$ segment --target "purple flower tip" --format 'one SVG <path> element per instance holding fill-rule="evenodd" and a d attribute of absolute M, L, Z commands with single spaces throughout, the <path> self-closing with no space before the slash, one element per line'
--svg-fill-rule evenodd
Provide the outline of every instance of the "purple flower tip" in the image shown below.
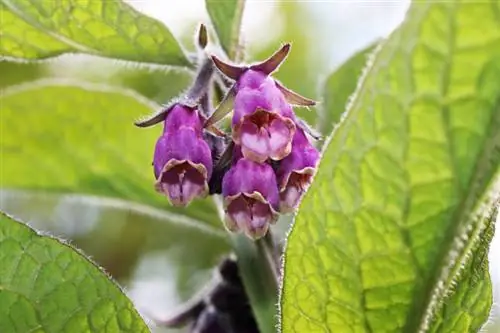
<path fill-rule="evenodd" d="M 175 106 L 166 116 L 163 135 L 158 139 L 155 150 L 153 163 L 156 180 L 155 189 L 166 196 L 174 206 L 187 206 L 195 197 L 205 197 L 208 193 L 208 182 L 212 173 L 212 160 L 210 148 L 202 136 L 202 123 L 197 110 L 181 106 Z"/>
<path fill-rule="evenodd" d="M 280 193 L 280 211 L 285 213 L 290 212 L 296 209 L 299 203 L 301 198 L 309 186 L 314 175 L 320 155 L 319 151 L 313 146 L 309 142 L 303 130 L 299 129 L 294 136 L 291 153 L 281 161 L 280 165 L 277 171 L 278 181 Z"/>
<path fill-rule="evenodd" d="M 278 216 L 277 211 L 279 204 L 279 196 L 276 178 L 273 170 L 270 165 L 257 163 L 242 157 L 234 164 L 224 177 L 222 185 L 222 193 L 224 197 L 224 204 L 226 215 L 226 227 L 232 231 L 243 231 L 250 237 L 256 239 L 261 237 L 266 234 L 270 224 L 274 224 Z"/>

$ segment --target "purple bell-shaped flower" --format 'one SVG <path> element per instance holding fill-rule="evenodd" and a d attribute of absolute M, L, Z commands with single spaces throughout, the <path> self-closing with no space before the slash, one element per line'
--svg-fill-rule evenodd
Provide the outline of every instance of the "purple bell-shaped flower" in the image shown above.
<path fill-rule="evenodd" d="M 176 206 L 187 206 L 194 198 L 207 196 L 209 190 L 208 183 L 212 173 L 212 162 L 211 151 L 203 136 L 202 128 L 203 120 L 197 109 L 178 104 L 175 104 L 168 112 L 165 119 L 163 135 L 157 140 L 153 163 L 156 180 L 155 187 L 157 191 L 166 195 L 171 203 Z"/>
<path fill-rule="evenodd" d="M 319 151 L 310 143 L 303 130 L 299 127 L 296 132 L 293 140 L 291 153 L 281 161 L 277 173 L 280 195 L 280 212 L 291 212 L 296 209 L 302 196 L 305 192 L 310 184 L 314 175 L 320 155 Z"/>
<path fill-rule="evenodd" d="M 224 207 L 226 214 L 225 222 L 228 229 L 232 231 L 243 231 L 250 237 L 255 239 L 264 236 L 267 232 L 269 225 L 276 221 L 278 216 L 279 196 L 277 182 L 274 171 L 270 165 L 266 163 L 257 163 L 251 160 L 242 157 L 238 159 L 239 152 L 235 152 L 235 162 L 224 177 L 222 185 L 222 192 L 224 199 Z"/>

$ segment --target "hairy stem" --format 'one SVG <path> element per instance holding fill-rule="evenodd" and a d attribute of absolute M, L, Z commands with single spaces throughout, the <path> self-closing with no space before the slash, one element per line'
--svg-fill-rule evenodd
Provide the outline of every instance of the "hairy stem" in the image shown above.
<path fill-rule="evenodd" d="M 278 299 L 278 292 L 277 267 L 276 263 L 272 258 L 274 257 L 264 238 L 256 241 L 254 241 L 241 234 L 234 234 L 232 238 L 233 247 L 236 254 L 242 280 L 251 304 L 254 315 L 261 333 L 272 333 L 276 332 L 276 319 L 275 312 Z"/>

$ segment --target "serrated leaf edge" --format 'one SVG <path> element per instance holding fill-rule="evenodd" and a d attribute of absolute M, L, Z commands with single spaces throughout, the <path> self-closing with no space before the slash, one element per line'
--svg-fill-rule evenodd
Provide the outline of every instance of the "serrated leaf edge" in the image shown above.
<path fill-rule="evenodd" d="M 80 249 L 74 246 L 67 240 L 45 233 L 40 232 L 33 228 L 27 223 L 24 222 L 20 219 L 12 215 L 7 213 L 0 209 L 0 216 L 4 216 L 14 223 L 18 223 L 22 225 L 28 229 L 28 231 L 32 233 L 41 238 L 45 238 L 55 242 L 65 247 L 69 250 L 75 252 L 79 256 L 97 269 L 105 276 L 109 283 L 115 286 L 123 296 L 123 297 L 127 299 L 131 306 L 131 310 L 135 311 L 135 314 L 142 320 L 144 327 L 150 331 L 145 319 L 142 315 L 137 309 L 132 301 L 128 296 L 124 288 L 121 287 L 108 272 L 105 271 L 104 268 L 99 265 L 95 262 Z"/>
<path fill-rule="evenodd" d="M 475 247 L 480 240 L 479 237 L 484 230 L 488 219 L 497 214 L 500 207 L 500 171 L 492 183 L 490 190 L 486 192 L 484 199 L 479 201 L 478 207 L 473 212 L 470 219 L 473 223 L 463 226 L 452 242 L 452 249 L 448 252 L 449 265 L 442 270 L 440 278 L 433 288 L 433 293 L 427 307 L 418 332 L 423 333 L 427 332 L 436 313 L 442 305 L 443 301 L 453 292 L 453 287 L 460 277 L 467 262 L 470 258 Z M 472 231 L 471 237 L 467 235 Z"/>
<path fill-rule="evenodd" d="M 380 40 L 380 42 L 368 56 L 365 66 L 362 71 L 357 82 L 356 88 L 346 104 L 346 107 L 339 121 L 334 127 L 331 133 L 326 138 L 321 151 L 318 166 L 318 170 L 321 166 L 323 155 L 337 131 L 346 120 L 348 115 L 352 112 L 353 106 L 359 93 L 371 71 L 374 65 L 376 57 L 386 43 L 388 39 Z M 287 230 L 284 242 L 284 255 L 281 256 L 281 263 L 280 270 L 281 272 L 278 285 L 279 289 L 277 308 L 277 315 L 276 328 L 278 333 L 282 333 L 282 325 L 283 315 L 282 311 L 284 286 L 284 275 L 286 263 L 285 262 L 286 252 L 288 244 L 288 239 L 294 227 L 297 215 L 300 210 L 300 204 L 293 214 L 292 222 L 288 230 Z M 315 175 L 313 175 L 312 184 L 314 181 Z"/>

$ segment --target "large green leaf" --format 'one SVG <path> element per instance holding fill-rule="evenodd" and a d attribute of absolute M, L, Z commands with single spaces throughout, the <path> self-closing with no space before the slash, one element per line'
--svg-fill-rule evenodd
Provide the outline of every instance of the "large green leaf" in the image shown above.
<path fill-rule="evenodd" d="M 0 332 L 40 332 L 148 332 L 149 330 L 131 303 L 116 284 L 103 272 L 89 260 L 69 245 L 47 236 L 41 236 L 25 225 L 0 212 Z"/>
<path fill-rule="evenodd" d="M 494 223 L 497 215 L 500 202 L 496 202 L 490 212 L 483 217 L 485 220 L 484 229 L 471 230 L 468 236 L 473 238 L 476 241 L 470 243 L 472 247 L 472 251 L 468 255 L 467 260 L 454 268 L 457 272 L 459 276 L 457 281 L 453 281 L 453 286 L 445 286 L 449 291 L 449 295 L 444 301 L 443 305 L 436 314 L 431 327 L 431 332 L 477 332 L 486 320 L 487 320 L 492 303 L 492 289 L 488 266 L 488 257 L 489 243 L 491 242 L 494 232 Z"/>
<path fill-rule="evenodd" d="M 245 3 L 245 0 L 227 0 L 223 1 L 217 0 L 205 0 L 206 7 L 213 23 L 221 45 L 228 55 L 229 58 L 234 60 L 238 53 L 241 24 L 242 17 Z"/>
<path fill-rule="evenodd" d="M 139 312 L 150 318 L 162 318 L 176 312 L 181 305 L 200 291 L 213 276 L 212 268 L 216 266 L 223 255 L 230 251 L 229 240 L 225 232 L 214 233 L 197 225 L 169 220 L 169 216 L 160 210 L 135 203 L 77 195 L 64 196 L 49 194 L 32 193 L 21 191 L 0 191 L 0 210 L 10 212 L 37 230 L 68 239 L 103 268 L 127 291 Z"/>
<path fill-rule="evenodd" d="M 373 52 L 375 45 L 370 45 L 355 54 L 344 63 L 333 73 L 329 76 L 325 84 L 324 93 L 324 104 L 317 122 L 317 128 L 322 134 L 327 135 L 331 132 L 333 126 L 339 122 L 348 102 L 350 96 L 354 93 L 363 68 L 367 62 L 369 54 Z"/>
<path fill-rule="evenodd" d="M 0 188 L 49 191 L 60 193 L 83 193 L 124 199 L 167 209 L 174 220 L 196 220 L 219 226 L 216 210 L 211 200 L 199 200 L 186 209 L 170 207 L 165 198 L 154 191 L 153 186 L 154 179 L 151 165 L 155 141 L 161 133 L 161 126 L 141 130 L 133 126 L 134 120 L 153 111 L 158 106 L 133 93 L 90 84 L 83 85 L 68 81 L 47 80 L 5 89 L 0 99 L 1 113 L 0 131 L 2 138 L 0 145 L 0 157 L 2 161 L 0 172 Z"/>
<path fill-rule="evenodd" d="M 1 30 L 0 55 L 17 58 L 32 59 L 41 59 L 68 52 L 77 52 L 94 54 L 109 57 L 144 62 L 185 66 L 189 63 L 177 42 L 170 32 L 161 22 L 141 14 L 125 3 L 119 0 L 103 1 L 90 1 L 68 0 L 59 1 L 29 0 L 18 1 L 12 0 L 0 0 L 0 16 L 2 20 Z"/>
<path fill-rule="evenodd" d="M 303 201 L 288 239 L 285 257 L 285 271 L 281 302 L 281 316 L 283 332 L 321 332 L 332 330 L 339 332 L 419 332 L 425 330 L 433 313 L 447 291 L 443 286 L 449 285 L 463 246 L 468 246 L 470 239 L 463 236 L 481 220 L 471 218 L 479 206 L 486 189 L 499 169 L 500 153 L 500 36 L 499 3 L 473 3 L 420 1 L 413 4 L 404 23 L 383 45 L 374 58 L 345 117 L 326 145 L 318 173 L 310 190 Z"/>

